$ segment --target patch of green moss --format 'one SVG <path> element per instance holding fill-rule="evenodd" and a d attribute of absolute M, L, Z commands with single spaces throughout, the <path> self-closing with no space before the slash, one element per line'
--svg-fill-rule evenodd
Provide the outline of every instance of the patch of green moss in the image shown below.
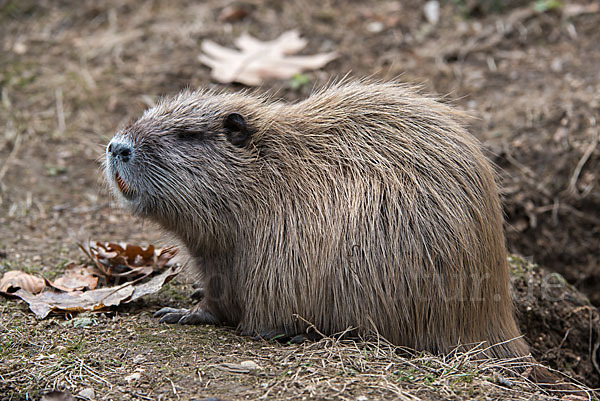
<path fill-rule="evenodd" d="M 517 277 L 523 280 L 527 274 L 534 270 L 538 266 L 517 255 L 509 255 L 508 260 L 510 272 L 512 275 Z"/>

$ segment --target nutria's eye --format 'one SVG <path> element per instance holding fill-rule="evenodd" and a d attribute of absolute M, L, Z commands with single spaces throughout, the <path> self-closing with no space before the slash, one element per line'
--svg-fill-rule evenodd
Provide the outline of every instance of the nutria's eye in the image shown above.
<path fill-rule="evenodd" d="M 242 115 L 238 113 L 229 113 L 225 118 L 223 122 L 223 127 L 225 128 L 227 137 L 232 144 L 240 147 L 246 145 L 250 138 L 251 134 L 246 123 L 246 121 Z"/>

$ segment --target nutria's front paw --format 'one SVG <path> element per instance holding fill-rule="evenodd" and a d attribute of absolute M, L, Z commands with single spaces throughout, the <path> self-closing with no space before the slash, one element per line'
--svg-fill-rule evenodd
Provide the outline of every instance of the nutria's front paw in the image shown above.
<path fill-rule="evenodd" d="M 218 321 L 212 314 L 199 308 L 195 308 L 191 310 L 185 309 L 177 309 L 166 307 L 156 312 L 153 316 L 155 318 L 160 318 L 159 322 L 161 323 L 176 324 L 174 323 L 183 324 L 197 325 L 204 324 L 217 325 Z"/>
<path fill-rule="evenodd" d="M 160 318 L 159 323 L 167 323 L 171 324 L 178 323 L 183 316 L 190 311 L 187 309 L 177 309 L 168 307 L 164 307 L 153 314 L 153 318 Z"/>

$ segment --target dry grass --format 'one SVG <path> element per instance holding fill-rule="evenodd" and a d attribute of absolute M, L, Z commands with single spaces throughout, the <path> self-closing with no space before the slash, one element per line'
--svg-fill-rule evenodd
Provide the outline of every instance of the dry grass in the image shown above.
<path fill-rule="evenodd" d="M 292 345 L 250 340 L 236 335 L 231 329 L 206 327 L 170 326 L 159 324 L 145 312 L 141 314 L 99 314 L 68 321 L 57 318 L 37 322 L 30 314 L 14 310 L 14 303 L 4 300 L 0 305 L 0 336 L 2 364 L 0 370 L 2 400 L 34 399 L 40 394 L 56 388 L 76 393 L 86 388 L 93 388 L 98 399 L 189 399 L 212 396 L 228 399 L 268 399 L 285 400 L 314 399 L 370 400 L 383 399 L 418 400 L 506 399 L 517 400 L 547 400 L 559 398 L 566 394 L 534 383 L 519 373 L 537 365 L 523 360 L 473 359 L 484 348 L 480 343 L 467 352 L 458 352 L 442 357 L 396 347 L 381 338 L 369 341 L 355 341 L 326 338 L 318 342 Z M 583 399 L 593 399 L 594 394 L 582 384 L 576 384 Z M 252 361 L 251 368 L 245 368 L 244 361 Z M 178 290 L 170 285 L 167 294 Z"/>
<path fill-rule="evenodd" d="M 387 399 L 391 397 L 404 400 L 427 399 L 454 399 L 499 397 L 520 400 L 528 400 L 535 396 L 551 399 L 556 393 L 533 383 L 516 372 L 534 366 L 522 360 L 473 360 L 473 356 L 481 350 L 481 346 L 474 347 L 472 351 L 465 353 L 455 353 L 446 357 L 438 357 L 396 347 L 383 340 L 375 342 L 361 342 L 343 341 L 327 338 L 316 343 L 303 346 L 300 350 L 277 356 L 274 361 L 286 370 L 286 376 L 273 378 L 266 382 L 267 391 L 260 396 L 277 395 L 277 399 L 291 388 L 312 398 L 325 398 L 356 399 L 362 395 L 370 399 Z"/>

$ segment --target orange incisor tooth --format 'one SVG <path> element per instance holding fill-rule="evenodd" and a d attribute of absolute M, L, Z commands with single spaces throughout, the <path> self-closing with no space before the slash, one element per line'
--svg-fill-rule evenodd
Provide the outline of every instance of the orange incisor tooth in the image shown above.
<path fill-rule="evenodd" d="M 115 175 L 115 177 L 116 181 L 119 188 L 123 193 L 127 192 L 128 188 L 126 184 L 117 172 Z"/>

